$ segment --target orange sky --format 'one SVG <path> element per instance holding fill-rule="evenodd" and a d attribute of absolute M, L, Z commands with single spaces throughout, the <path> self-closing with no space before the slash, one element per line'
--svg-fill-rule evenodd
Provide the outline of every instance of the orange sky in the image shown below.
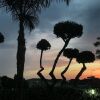
<path fill-rule="evenodd" d="M 100 60 L 97 60 L 93 63 L 88 63 L 86 64 L 87 68 L 87 69 L 83 74 L 81 77 L 81 79 L 86 78 L 89 76 L 94 76 L 100 78 Z M 68 72 L 65 73 L 66 78 L 69 79 L 74 79 L 75 77 L 82 67 L 82 64 L 78 64 L 74 59 L 73 62 L 72 62 L 70 67 L 68 71 Z M 59 63 L 62 61 L 60 58 L 58 66 L 56 67 L 55 74 L 57 79 L 61 78 L 61 75 L 60 74 L 67 64 L 64 60 L 63 63 Z M 24 74 L 26 78 L 29 78 L 38 77 L 37 74 L 36 74 L 39 69 L 34 70 L 33 68 L 33 70 L 32 69 L 25 71 L 25 73 Z M 48 75 L 51 69 L 49 65 L 48 69 L 47 66 L 43 72 L 42 72 L 45 77 L 50 79 L 50 76 Z"/>
<path fill-rule="evenodd" d="M 53 65 L 55 59 L 59 51 L 63 46 L 64 44 L 62 40 L 60 39 L 52 39 L 52 41 L 50 41 L 50 42 L 52 46 L 52 48 L 50 50 L 44 51 L 42 62 L 44 63 L 42 63 L 45 69 L 43 72 L 42 72 L 45 77 L 49 79 L 52 78 L 49 75 L 49 73 Z M 39 60 L 40 58 L 40 50 L 35 49 L 31 49 L 27 48 L 26 57 L 25 69 L 24 76 L 26 78 L 38 78 L 37 73 L 40 68 Z M 100 78 L 100 60 L 95 60 L 95 62 L 91 63 L 86 63 L 87 69 L 83 74 L 81 77 L 81 79 L 86 78 L 90 76 L 94 76 Z M 69 79 L 74 79 L 75 77 L 78 73 L 82 67 L 82 64 L 77 63 L 75 59 L 74 58 L 71 64 L 69 70 L 68 68 L 68 72 L 65 73 L 66 78 Z M 58 61 L 57 66 L 55 70 L 55 75 L 57 79 L 61 78 L 61 73 L 67 65 L 69 61 L 69 59 L 65 57 L 62 55 L 61 55 Z M 75 47 L 73 46 L 77 46 L 75 45 L 71 45 L 73 44 L 71 43 L 78 44 L 75 42 L 77 42 L 76 40 L 72 40 L 68 46 L 69 49 L 72 46 L 74 49 Z M 92 49 L 95 54 L 95 48 Z M 91 51 L 92 50 L 86 49 L 87 50 Z M 81 49 L 80 52 L 82 51 Z"/>

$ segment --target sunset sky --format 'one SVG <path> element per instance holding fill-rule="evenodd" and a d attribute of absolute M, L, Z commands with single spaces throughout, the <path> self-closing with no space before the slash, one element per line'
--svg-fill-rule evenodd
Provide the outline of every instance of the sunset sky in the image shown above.
<path fill-rule="evenodd" d="M 68 47 L 73 48 L 78 48 L 80 51 L 89 50 L 95 53 L 95 48 L 93 44 L 98 36 L 100 37 L 100 0 L 71 0 L 71 1 L 68 7 L 64 2 L 57 3 L 53 2 L 50 7 L 42 10 L 40 16 L 39 14 L 39 19 L 40 21 L 38 26 L 30 33 L 27 29 L 25 30 L 26 40 L 26 48 L 27 48 L 26 52 L 26 56 L 25 69 L 24 76 L 26 79 L 29 78 L 33 78 L 38 77 L 36 73 L 39 69 L 40 50 L 37 50 L 36 45 L 38 41 L 42 39 L 46 39 L 50 42 L 51 46 L 52 46 L 50 50 L 44 52 L 43 59 L 43 65 L 45 68 L 44 72 L 43 70 L 43 76 L 44 74 L 46 78 L 51 78 L 48 74 L 53 66 L 54 60 L 61 48 L 63 47 L 64 43 L 62 39 L 61 38 L 57 38 L 53 33 L 53 28 L 55 24 L 61 21 L 67 21 L 67 20 L 76 22 L 83 25 L 83 33 L 82 37 L 72 39 L 69 44 Z M 8 77 L 13 77 L 16 72 L 16 58 L 17 46 L 18 26 L 18 22 L 12 20 L 12 15 L 11 17 L 10 13 L 5 13 L 5 11 L 1 9 L 0 12 L 0 32 L 4 34 L 5 38 L 5 42 L 1 44 L 0 45 L 0 76 L 5 75 L 10 76 Z M 95 76 L 100 78 L 100 60 L 96 60 L 94 63 L 86 64 L 87 68 L 87 69 L 84 73 L 81 78 L 85 78 L 89 76 Z M 73 79 L 82 67 L 82 64 L 78 64 L 75 59 L 74 59 L 68 71 L 65 75 L 67 79 Z M 62 56 L 61 56 L 57 65 L 55 72 L 56 78 L 61 78 L 60 74 L 63 69 L 67 66 L 69 59 Z"/>

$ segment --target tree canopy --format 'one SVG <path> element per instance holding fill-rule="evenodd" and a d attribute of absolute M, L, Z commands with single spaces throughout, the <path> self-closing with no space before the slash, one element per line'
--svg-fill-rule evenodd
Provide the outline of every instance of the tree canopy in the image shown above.
<path fill-rule="evenodd" d="M 77 49 L 68 48 L 64 50 L 63 54 L 65 57 L 72 58 L 76 58 L 77 57 L 79 52 L 78 49 Z"/>
<path fill-rule="evenodd" d="M 65 41 L 69 38 L 81 37 L 83 32 L 83 26 L 79 24 L 75 23 L 77 22 L 67 21 L 63 21 L 65 22 L 60 22 L 55 25 L 54 28 L 54 33 L 59 39 L 59 37 L 63 39 Z"/>
<path fill-rule="evenodd" d="M 80 63 L 87 63 L 94 62 L 95 58 L 95 55 L 90 51 L 84 51 L 80 53 L 79 54 L 77 57 L 77 62 Z"/>
<path fill-rule="evenodd" d="M 49 42 L 45 39 L 41 39 L 37 44 L 37 49 L 43 50 L 47 50 L 51 48 L 51 46 Z"/>

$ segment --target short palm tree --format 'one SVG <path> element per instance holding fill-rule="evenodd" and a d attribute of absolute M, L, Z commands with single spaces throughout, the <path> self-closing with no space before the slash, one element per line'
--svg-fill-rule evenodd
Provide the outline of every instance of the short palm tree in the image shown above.
<path fill-rule="evenodd" d="M 55 77 L 53 73 L 55 69 L 55 68 L 60 56 L 61 56 L 62 52 L 64 51 L 68 44 L 71 39 L 77 37 L 81 37 L 83 32 L 83 26 L 74 22 L 70 21 L 64 21 L 66 22 L 61 22 L 57 23 L 54 27 L 54 33 L 57 37 L 62 39 L 64 42 L 65 43 L 63 47 L 58 54 L 54 62 L 51 72 L 48 74 L 53 78 L 51 79 L 55 79 Z"/>
<path fill-rule="evenodd" d="M 86 69 L 85 63 L 88 63 L 96 61 L 95 60 L 95 55 L 90 51 L 84 51 L 80 53 L 79 54 L 77 57 L 77 59 L 76 59 L 78 63 L 82 63 L 83 65 L 82 69 L 80 71 L 75 78 L 75 80 L 79 80 L 79 79 L 83 73 Z"/>
<path fill-rule="evenodd" d="M 0 31 L 0 43 L 4 42 L 4 37 L 2 33 Z"/>
<path fill-rule="evenodd" d="M 44 69 L 44 66 L 43 68 L 42 63 L 43 51 L 45 51 L 51 48 L 51 46 L 49 42 L 45 39 L 41 39 L 37 44 L 37 49 L 41 50 L 40 63 L 40 68 L 41 68 L 38 72 L 37 74 L 39 75 Z"/>
<path fill-rule="evenodd" d="M 70 59 L 68 64 L 66 68 L 62 71 L 61 75 L 63 79 L 63 80 L 67 80 L 66 79 L 64 75 L 68 69 L 74 57 L 75 59 L 77 57 L 79 53 L 78 49 L 77 49 L 68 48 L 64 50 L 63 55 L 64 56 Z"/>

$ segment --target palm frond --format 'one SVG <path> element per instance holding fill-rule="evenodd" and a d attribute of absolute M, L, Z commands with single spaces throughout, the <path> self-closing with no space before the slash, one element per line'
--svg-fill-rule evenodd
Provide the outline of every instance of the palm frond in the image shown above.
<path fill-rule="evenodd" d="M 20 20 L 20 15 L 24 20 L 24 25 L 28 27 L 30 30 L 30 31 L 35 28 L 35 25 L 37 25 L 39 21 L 38 18 L 38 13 L 40 13 L 42 8 L 46 8 L 50 6 L 50 5 L 54 0 L 0 0 L 0 7 L 1 7 L 5 8 L 7 12 L 11 12 L 12 18 L 12 19 L 16 21 L 16 20 Z M 57 1 L 62 1 L 67 2 L 68 5 L 70 0 L 55 0 Z"/>
<path fill-rule="evenodd" d="M 24 18 L 25 16 L 24 24 L 30 31 L 35 28 L 36 24 L 37 26 L 39 22 L 38 17 L 38 16 L 25 15 Z"/>
<path fill-rule="evenodd" d="M 56 0 L 56 2 L 65 2 L 68 6 L 71 0 Z"/>

